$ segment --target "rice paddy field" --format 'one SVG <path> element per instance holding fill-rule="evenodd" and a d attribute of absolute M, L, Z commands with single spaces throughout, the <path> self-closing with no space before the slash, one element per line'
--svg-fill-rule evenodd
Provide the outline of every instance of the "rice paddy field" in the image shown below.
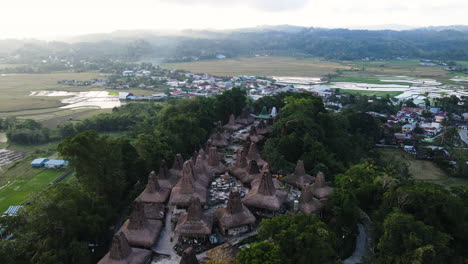
<path fill-rule="evenodd" d="M 468 180 L 458 178 L 450 177 L 434 163 L 430 161 L 426 160 L 417 160 L 405 152 L 401 149 L 391 148 L 382 148 L 378 150 L 384 158 L 389 159 L 394 159 L 397 161 L 402 162 L 408 166 L 409 171 L 416 180 L 426 181 L 446 186 L 452 186 L 463 185 L 468 184 Z"/>

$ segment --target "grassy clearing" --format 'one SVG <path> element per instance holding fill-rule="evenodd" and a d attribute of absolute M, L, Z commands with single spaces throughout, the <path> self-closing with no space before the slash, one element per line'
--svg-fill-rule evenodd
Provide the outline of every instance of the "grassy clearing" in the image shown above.
<path fill-rule="evenodd" d="M 350 69 L 350 67 L 341 64 L 337 62 L 325 61 L 317 59 L 300 59 L 289 57 L 256 57 L 252 58 L 246 58 L 219 60 L 199 61 L 195 62 L 166 64 L 161 67 L 168 69 L 182 69 L 191 71 L 197 73 L 207 73 L 224 76 L 248 75 L 263 76 L 281 76 L 304 77 L 319 77 L 328 74 L 335 73 L 337 69 L 344 70 Z"/>
<path fill-rule="evenodd" d="M 452 186 L 468 184 L 468 180 L 450 177 L 434 163 L 430 161 L 424 160 L 417 160 L 412 157 L 401 149 L 389 148 L 383 148 L 378 149 L 385 159 L 394 159 L 407 165 L 408 165 L 409 171 L 415 179 L 434 183 L 446 186 Z"/>
<path fill-rule="evenodd" d="M 358 94 L 370 96 L 374 96 L 383 97 L 387 95 L 387 93 L 390 97 L 394 97 L 399 95 L 403 93 L 404 92 L 394 91 L 374 91 L 360 90 L 356 90 L 340 89 L 340 91 L 341 93 Z"/>

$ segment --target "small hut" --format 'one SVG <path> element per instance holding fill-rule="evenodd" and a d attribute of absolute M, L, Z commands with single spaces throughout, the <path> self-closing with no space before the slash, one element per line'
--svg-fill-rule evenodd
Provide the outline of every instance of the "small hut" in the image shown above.
<path fill-rule="evenodd" d="M 130 247 L 129 243 L 124 233 L 119 231 L 114 236 L 112 240 L 112 245 L 110 250 L 97 264 L 125 264 L 129 263 L 136 264 L 146 264 L 150 260 L 152 253 L 150 250 L 135 248 Z"/>
<path fill-rule="evenodd" d="M 304 167 L 304 163 L 302 160 L 298 160 L 297 163 L 294 173 L 290 174 L 283 178 L 283 181 L 298 188 L 302 188 L 306 185 L 307 185 L 311 184 L 315 182 L 315 177 L 314 177 L 310 175 L 306 174 Z"/>
<path fill-rule="evenodd" d="M 248 150 L 247 157 L 246 155 L 248 161 L 252 160 L 256 160 L 256 161 L 259 166 L 263 166 L 266 162 L 262 159 L 259 153 L 255 142 L 251 142 L 249 148 L 249 152 Z"/>
<path fill-rule="evenodd" d="M 312 190 L 311 189 L 310 185 L 306 185 L 308 186 L 304 186 L 303 190 L 299 199 L 299 210 L 304 213 L 308 214 L 315 213 L 319 213 L 324 207 L 324 203 L 314 198 L 314 195 Z"/>
<path fill-rule="evenodd" d="M 221 163 L 219 159 L 219 155 L 216 147 L 210 147 L 208 155 L 208 159 L 206 162 L 206 166 L 208 170 L 217 175 L 225 173 L 227 171 L 227 167 L 223 164 Z"/>
<path fill-rule="evenodd" d="M 148 175 L 148 182 L 146 187 L 142 193 L 137 197 L 137 200 L 143 203 L 146 218 L 151 219 L 163 219 L 165 210 L 165 205 L 164 205 L 169 197 L 170 189 L 163 188 L 159 185 L 154 170 Z"/>
<path fill-rule="evenodd" d="M 209 213 L 203 213 L 200 201 L 196 196 L 194 199 L 192 199 L 189 207 L 187 213 L 182 214 L 179 219 L 175 228 L 176 233 L 183 237 L 192 238 L 198 238 L 207 239 L 212 231 L 213 219 L 213 215 Z"/>
<path fill-rule="evenodd" d="M 234 115 L 232 113 L 229 118 L 229 120 L 227 124 L 225 125 L 224 126 L 225 129 L 232 131 L 236 131 L 243 127 L 242 126 L 242 125 L 236 123 L 236 119 Z"/>
<path fill-rule="evenodd" d="M 314 196 L 321 200 L 325 200 L 332 194 L 333 190 L 334 189 L 326 185 L 325 176 L 322 172 L 318 172 L 316 176 L 315 183 L 311 185 L 312 191 L 313 189 Z"/>
<path fill-rule="evenodd" d="M 135 200 L 134 204 L 133 209 L 131 216 L 122 226 L 120 230 L 124 233 L 130 245 L 135 247 L 150 248 L 154 245 L 158 238 L 162 227 L 162 222 L 158 220 L 151 220 L 147 219 L 145 215 L 144 208 L 141 202 Z"/>
<path fill-rule="evenodd" d="M 262 171 L 262 177 L 257 181 L 253 181 L 251 190 L 248 193 L 242 200 L 245 205 L 253 212 L 257 215 L 263 217 L 272 217 L 278 213 L 282 208 L 285 201 L 287 197 L 287 193 L 283 191 L 279 190 L 275 188 L 273 180 L 269 172 L 265 171 Z"/>
<path fill-rule="evenodd" d="M 174 174 L 170 173 L 169 168 L 168 170 L 167 164 L 165 160 L 162 160 L 161 163 L 157 176 L 156 175 L 159 185 L 163 188 L 172 189 L 178 181 L 181 175 L 179 171 L 178 171 Z"/>
<path fill-rule="evenodd" d="M 254 224 L 256 220 L 252 213 L 242 204 L 240 196 L 238 191 L 231 191 L 228 203 L 226 208 L 215 209 L 214 213 L 216 217 L 222 232 L 228 235 L 237 235 L 246 232 L 250 230 L 252 224 Z"/>
<path fill-rule="evenodd" d="M 182 177 L 176 185 L 172 190 L 169 201 L 169 205 L 175 205 L 179 208 L 187 208 L 190 204 L 191 200 L 196 197 L 203 204 L 205 204 L 207 199 L 207 189 L 203 187 L 200 183 L 195 181 L 195 176 L 192 168 L 191 161 L 186 161 L 183 166 Z"/>
<path fill-rule="evenodd" d="M 180 260 L 179 264 L 199 264 L 199 262 L 197 258 L 196 257 L 194 249 L 191 247 L 189 247 L 183 251 L 181 260 Z"/>

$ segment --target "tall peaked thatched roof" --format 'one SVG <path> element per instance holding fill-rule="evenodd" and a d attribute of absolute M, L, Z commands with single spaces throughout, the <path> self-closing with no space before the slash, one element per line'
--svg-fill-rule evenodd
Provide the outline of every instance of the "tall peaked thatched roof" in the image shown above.
<path fill-rule="evenodd" d="M 211 137 L 212 142 L 211 143 L 212 146 L 221 147 L 226 147 L 229 143 L 227 139 L 222 135 L 220 131 L 216 131 Z"/>
<path fill-rule="evenodd" d="M 251 182 L 252 187 L 248 194 L 244 197 L 243 202 L 246 206 L 266 209 L 272 211 L 278 211 L 282 206 L 285 201 L 287 194 L 283 191 L 278 190 L 276 189 L 272 178 L 269 172 L 265 171 L 262 171 L 262 175 L 260 179 Z"/>
<path fill-rule="evenodd" d="M 235 116 L 232 113 L 229 118 L 228 124 L 224 125 L 224 128 L 228 130 L 235 131 L 239 130 L 242 126 L 243 125 L 237 124 Z"/>
<path fill-rule="evenodd" d="M 325 199 L 330 196 L 334 189 L 326 185 L 325 176 L 322 172 L 318 172 L 316 176 L 315 183 L 310 186 L 314 193 L 315 194 L 313 195 L 319 199 Z"/>
<path fill-rule="evenodd" d="M 194 249 L 191 247 L 189 247 L 183 251 L 182 257 L 179 263 L 180 264 L 199 264 L 199 262 L 197 258 L 196 257 Z"/>
<path fill-rule="evenodd" d="M 296 167 L 295 172 L 286 176 L 283 180 L 283 181 L 296 187 L 301 188 L 306 185 L 311 184 L 315 182 L 315 177 L 314 177 L 305 173 L 304 164 L 302 160 L 298 160 L 297 163 Z"/>
<path fill-rule="evenodd" d="M 120 230 L 124 233 L 127 238 L 130 245 L 137 247 L 141 247 L 148 248 L 152 247 L 159 236 L 162 226 L 162 222 L 158 220 L 149 220 L 145 217 L 144 208 L 142 203 L 136 200 L 134 203 L 133 210 L 130 219 L 125 222 L 122 226 Z"/>
<path fill-rule="evenodd" d="M 318 200 L 315 199 L 314 196 L 313 192 L 309 184 L 303 188 L 301 195 L 299 199 L 299 210 L 304 213 L 308 214 L 313 213 L 318 213 L 324 208 L 324 204 Z"/>
<path fill-rule="evenodd" d="M 169 170 L 170 174 L 178 178 L 180 178 L 182 173 L 181 173 L 184 161 L 184 160 L 181 154 L 177 154 L 174 159 L 174 161 L 171 169 Z"/>
<path fill-rule="evenodd" d="M 213 220 L 212 219 L 212 215 L 208 213 L 203 213 L 200 200 L 196 197 L 191 200 L 187 213 L 181 215 L 176 226 L 175 231 L 177 233 L 184 236 L 203 236 L 210 235 L 212 231 Z"/>
<path fill-rule="evenodd" d="M 245 140 L 258 143 L 260 141 L 264 139 L 264 136 L 261 135 L 257 133 L 257 131 L 256 127 L 252 125 L 249 131 L 249 133 L 245 138 Z"/>
<path fill-rule="evenodd" d="M 256 160 L 258 165 L 261 166 L 263 166 L 265 163 L 265 161 L 261 158 L 259 153 L 255 142 L 251 142 L 249 148 L 249 150 L 247 156 L 247 160 Z"/>
<path fill-rule="evenodd" d="M 228 229 L 251 224 L 255 223 L 256 220 L 252 213 L 242 204 L 239 192 L 235 191 L 231 191 L 229 198 L 228 204 L 227 204 L 226 208 L 215 209 L 214 213 L 222 229 Z"/>
<path fill-rule="evenodd" d="M 244 108 L 241 113 L 241 114 L 236 121 L 236 122 L 240 124 L 245 125 L 251 124 L 254 120 L 254 119 L 250 114 L 249 110 L 245 108 Z"/>
<path fill-rule="evenodd" d="M 269 129 L 266 124 L 264 120 L 262 118 L 258 124 L 256 128 L 258 134 L 263 135 L 268 133 L 269 131 Z"/>
<path fill-rule="evenodd" d="M 247 169 L 248 163 L 246 157 L 246 151 L 242 147 L 237 150 L 235 164 L 229 167 L 229 173 L 233 176 L 239 179 L 241 177 L 245 177 L 243 176 L 247 173 Z"/>
<path fill-rule="evenodd" d="M 245 173 L 242 174 L 237 177 L 242 183 L 247 184 L 245 183 L 249 184 L 254 180 L 259 177 L 260 177 L 261 173 L 258 166 L 257 162 L 255 160 L 251 160 L 248 163 L 248 167 L 245 169 Z"/>
<path fill-rule="evenodd" d="M 145 203 L 165 203 L 169 196 L 170 191 L 171 190 L 166 188 L 162 188 L 159 184 L 156 178 L 157 178 L 155 172 L 153 171 L 149 174 L 148 178 L 148 182 L 146 187 L 143 192 L 139 195 L 137 199 Z"/>
<path fill-rule="evenodd" d="M 183 168 L 182 177 L 176 185 L 172 190 L 169 203 L 175 205 L 182 207 L 188 207 L 192 199 L 196 197 L 202 202 L 202 204 L 206 203 L 207 193 L 207 189 L 202 186 L 200 182 L 196 182 L 191 160 L 184 162 Z"/>
<path fill-rule="evenodd" d="M 208 170 L 215 174 L 221 174 L 226 172 L 227 170 L 226 166 L 219 161 L 219 156 L 216 147 L 210 147 L 208 155 L 208 159 L 206 163 L 206 166 Z"/>
<path fill-rule="evenodd" d="M 119 231 L 114 236 L 112 241 L 112 245 L 110 250 L 97 264 L 124 264 L 128 263 L 137 264 L 144 264 L 148 261 L 151 256 L 151 251 L 143 249 L 135 248 L 131 248 L 126 237 L 124 233 Z"/>
<path fill-rule="evenodd" d="M 194 171 L 195 177 L 204 187 L 207 187 L 211 181 L 212 179 L 212 173 L 207 170 L 205 166 L 205 162 L 201 156 L 199 155 L 196 160 L 194 167 Z"/>
<path fill-rule="evenodd" d="M 178 181 L 181 175 L 181 171 L 179 170 L 172 170 L 170 171 L 167 166 L 166 160 L 162 160 L 161 163 L 157 177 L 159 185 L 163 188 L 172 189 L 172 188 Z"/>

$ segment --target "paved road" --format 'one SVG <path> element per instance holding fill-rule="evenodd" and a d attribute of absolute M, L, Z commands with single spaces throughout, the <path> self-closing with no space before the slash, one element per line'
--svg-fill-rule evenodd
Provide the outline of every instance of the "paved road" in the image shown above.
<path fill-rule="evenodd" d="M 373 223 L 370 218 L 365 212 L 361 210 L 361 220 L 362 224 L 358 224 L 358 235 L 356 239 L 356 246 L 355 250 L 351 256 L 343 261 L 344 264 L 356 264 L 361 263 L 361 258 L 368 256 L 372 256 L 374 252 L 374 244 L 373 233 L 374 227 Z"/>
<path fill-rule="evenodd" d="M 460 130 L 458 131 L 461 138 L 465 143 L 466 144 L 468 145 L 468 130 Z"/>

